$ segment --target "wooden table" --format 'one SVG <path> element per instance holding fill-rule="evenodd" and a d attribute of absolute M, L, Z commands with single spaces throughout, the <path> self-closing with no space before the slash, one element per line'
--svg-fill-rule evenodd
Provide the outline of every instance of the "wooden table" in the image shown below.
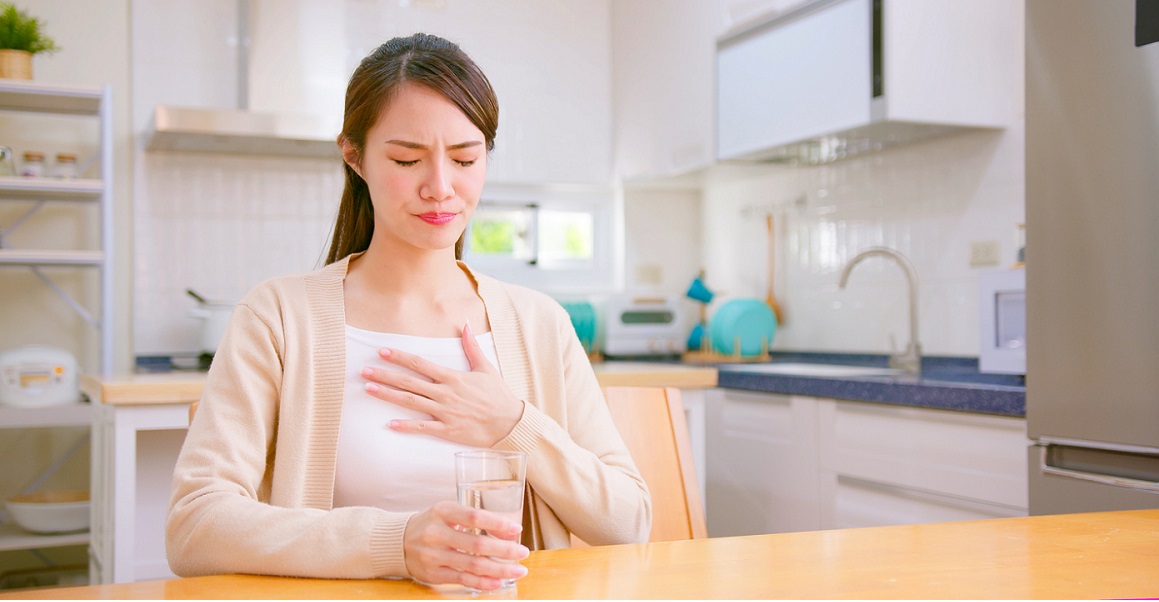
<path fill-rule="evenodd" d="M 524 563 L 530 572 L 512 591 L 475 596 L 479 598 L 632 599 L 793 598 L 991 599 L 1130 598 L 1159 596 L 1159 510 L 1079 514 L 796 533 L 534 552 Z M 189 599 L 236 598 L 265 599 L 452 598 L 469 596 L 396 580 L 321 580 L 230 575 L 112 585 L 19 591 L 0 598 L 45 599 Z"/>

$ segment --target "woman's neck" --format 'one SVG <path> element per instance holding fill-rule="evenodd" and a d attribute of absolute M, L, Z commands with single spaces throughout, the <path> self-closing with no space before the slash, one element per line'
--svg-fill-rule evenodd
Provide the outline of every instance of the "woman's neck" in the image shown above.
<path fill-rule="evenodd" d="M 351 262 L 344 285 L 346 324 L 366 330 L 432 337 L 453 337 L 461 335 L 463 325 L 469 322 L 477 334 L 488 332 L 489 324 L 485 308 L 470 278 L 454 259 L 453 249 L 425 251 L 408 247 L 400 251 L 388 245 L 377 245 L 372 242 L 370 249 Z"/>
<path fill-rule="evenodd" d="M 432 301 L 446 296 L 447 292 L 456 291 L 468 281 L 463 271 L 456 262 L 453 249 L 425 250 L 412 247 L 405 249 L 389 248 L 373 241 L 366 252 L 356 260 L 358 265 L 354 267 L 366 277 L 363 283 L 368 289 L 379 294 L 413 297 L 429 297 Z"/>

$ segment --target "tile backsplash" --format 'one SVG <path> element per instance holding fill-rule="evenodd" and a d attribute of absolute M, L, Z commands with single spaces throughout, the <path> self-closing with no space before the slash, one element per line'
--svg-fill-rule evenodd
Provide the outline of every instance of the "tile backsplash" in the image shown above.
<path fill-rule="evenodd" d="M 189 313 L 197 303 L 184 292 L 189 288 L 210 299 L 233 302 L 259 282 L 270 277 L 313 269 L 323 263 L 342 188 L 342 171 L 338 159 L 320 159 L 150 152 L 140 154 L 134 208 L 134 281 L 133 348 L 136 355 L 165 354 L 199 351 L 201 321 Z"/>
<path fill-rule="evenodd" d="M 728 166 L 714 170 L 703 196 L 705 266 L 710 287 L 720 291 L 720 302 L 733 297 L 764 297 L 767 280 L 766 213 L 774 215 L 776 246 L 775 291 L 786 318 L 773 343 L 774 349 L 870 353 L 883 353 L 903 349 L 908 339 L 907 290 L 903 271 L 894 262 L 871 257 L 854 268 L 845 291 L 837 288 L 841 270 L 857 253 L 869 246 L 888 246 L 907 256 L 917 269 L 919 288 L 919 337 L 926 354 L 974 356 L 978 349 L 977 271 L 982 268 L 969 266 L 972 242 L 996 242 L 999 248 L 999 267 L 1007 267 L 1017 259 L 1017 224 L 1024 222 L 1023 125 L 1021 121 L 1004 130 L 965 133 L 818 167 Z"/>

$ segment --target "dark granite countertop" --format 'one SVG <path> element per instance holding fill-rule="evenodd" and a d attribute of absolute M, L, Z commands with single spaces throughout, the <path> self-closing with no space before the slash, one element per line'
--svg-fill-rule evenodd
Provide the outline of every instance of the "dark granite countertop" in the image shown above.
<path fill-rule="evenodd" d="M 839 399 L 1020 417 L 1025 416 L 1025 377 L 1020 375 L 983 374 L 979 372 L 977 358 L 924 357 L 921 375 L 827 377 L 745 372 L 743 367 L 750 364 L 718 364 L 718 386 L 722 388 Z M 775 352 L 771 354 L 771 363 L 789 363 L 832 364 L 886 368 L 888 359 L 883 355 Z"/>

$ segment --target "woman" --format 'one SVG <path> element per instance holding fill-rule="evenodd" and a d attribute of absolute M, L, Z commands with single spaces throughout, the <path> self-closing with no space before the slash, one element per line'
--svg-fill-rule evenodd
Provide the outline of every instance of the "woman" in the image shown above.
<path fill-rule="evenodd" d="M 419 34 L 387 42 L 360 63 L 348 86 L 343 130 L 338 140 L 345 163 L 346 182 L 326 266 L 312 273 L 264 281 L 239 302 L 211 366 L 202 399 L 177 463 L 167 533 L 168 560 L 176 574 L 248 573 L 345 578 L 403 577 L 491 590 L 527 572 L 518 562 L 532 549 L 567 547 L 571 533 L 594 545 L 646 541 L 651 521 L 651 502 L 646 488 L 610 418 L 590 364 L 562 307 L 542 294 L 476 274 L 460 261 L 463 233 L 479 199 L 498 122 L 497 100 L 484 74 L 456 45 L 434 36 Z M 471 448 L 521 450 L 529 454 L 523 525 L 454 503 L 453 451 Z M 473 535 L 468 529 L 483 529 L 500 537 Z"/>

